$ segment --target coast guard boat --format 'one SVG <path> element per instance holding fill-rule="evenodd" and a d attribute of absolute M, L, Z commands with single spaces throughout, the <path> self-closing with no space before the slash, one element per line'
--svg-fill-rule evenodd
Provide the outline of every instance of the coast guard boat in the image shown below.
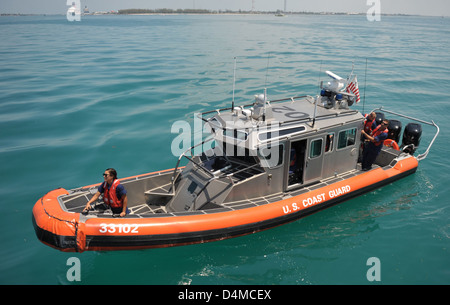
<path fill-rule="evenodd" d="M 269 101 L 265 93 L 256 97 L 253 104 L 235 107 L 226 108 L 200 113 L 199 118 L 210 128 L 211 136 L 181 154 L 174 168 L 120 179 L 127 191 L 129 214 L 124 217 L 117 217 L 100 200 L 88 214 L 81 213 L 87 202 L 97 191 L 98 184 L 68 190 L 61 188 L 49 192 L 37 201 L 33 209 L 33 223 L 38 239 L 48 246 L 67 252 L 93 250 L 124 250 L 185 245 L 220 240 L 252 233 L 287 223 L 380 187 L 415 172 L 420 161 L 425 159 L 440 129 L 433 121 L 428 122 L 380 108 L 374 110 L 378 119 L 390 118 L 389 141 L 394 147 L 384 146 L 370 171 L 362 171 L 358 159 L 362 148 L 361 131 L 365 118 L 363 114 L 350 108 L 360 99 L 355 76 L 352 81 L 344 79 L 327 70 L 331 81 L 321 84 L 321 94 L 315 97 L 304 95 Z M 423 124 L 433 126 L 437 131 L 424 152 L 418 153 Z M 210 147 L 196 154 L 196 147 Z M 407 123 L 402 131 L 402 120 Z M 402 143 L 399 138 L 403 130 Z"/>

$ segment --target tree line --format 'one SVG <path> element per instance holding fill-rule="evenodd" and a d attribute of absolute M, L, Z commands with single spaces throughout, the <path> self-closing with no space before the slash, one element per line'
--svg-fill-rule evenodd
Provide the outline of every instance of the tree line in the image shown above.
<path fill-rule="evenodd" d="M 164 9 L 123 9 L 118 11 L 119 14 L 208 14 L 212 13 L 211 11 L 204 9 L 168 9 L 162 8 Z"/>

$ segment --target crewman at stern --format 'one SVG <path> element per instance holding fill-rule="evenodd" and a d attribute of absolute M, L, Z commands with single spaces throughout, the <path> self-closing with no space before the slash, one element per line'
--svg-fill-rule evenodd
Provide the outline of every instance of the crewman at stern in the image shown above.
<path fill-rule="evenodd" d="M 389 122 L 386 118 L 383 122 L 372 131 L 372 135 L 370 135 L 363 129 L 360 133 L 370 142 L 365 148 L 363 152 L 362 161 L 362 170 L 365 171 L 370 170 L 373 163 L 377 157 L 380 152 L 383 145 L 384 140 L 388 138 L 388 127 Z"/>

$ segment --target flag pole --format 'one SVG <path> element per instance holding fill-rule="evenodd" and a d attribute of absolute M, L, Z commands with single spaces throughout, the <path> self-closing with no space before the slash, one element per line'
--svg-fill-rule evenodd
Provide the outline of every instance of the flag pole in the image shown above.
<path fill-rule="evenodd" d="M 354 62 L 352 62 L 352 69 L 350 74 L 347 78 L 346 89 L 347 87 L 347 86 L 349 82 L 350 81 L 352 76 L 353 76 L 354 68 Z"/>

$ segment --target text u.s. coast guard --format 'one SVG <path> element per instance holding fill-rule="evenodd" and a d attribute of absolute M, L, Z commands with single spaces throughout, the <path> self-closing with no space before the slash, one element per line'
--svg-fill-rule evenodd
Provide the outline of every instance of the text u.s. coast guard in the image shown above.
<path fill-rule="evenodd" d="M 291 212 L 295 212 L 301 209 L 310 207 L 311 206 L 322 203 L 326 201 L 340 196 L 348 193 L 351 191 L 351 187 L 348 185 L 340 187 L 331 190 L 327 193 L 323 193 L 312 196 L 305 198 L 299 203 L 295 202 L 290 205 L 283 206 L 283 212 L 286 214 Z M 328 194 L 328 199 L 327 197 Z"/>

